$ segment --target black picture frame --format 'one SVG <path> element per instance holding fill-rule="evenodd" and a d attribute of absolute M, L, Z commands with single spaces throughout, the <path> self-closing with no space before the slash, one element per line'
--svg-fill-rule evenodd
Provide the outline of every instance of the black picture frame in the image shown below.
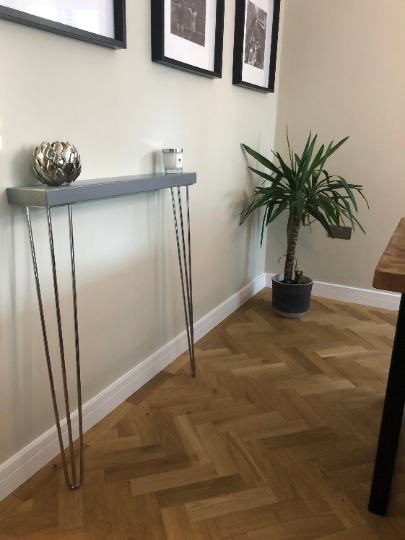
<path fill-rule="evenodd" d="M 126 49 L 126 0 L 113 0 L 114 4 L 115 39 L 79 29 L 74 27 L 33 15 L 11 8 L 2 6 L 0 1 L 0 19 L 6 20 L 34 28 L 93 44 L 113 49 Z"/>
<path fill-rule="evenodd" d="M 239 86 L 266 93 L 274 93 L 276 69 L 280 13 L 281 0 L 274 0 L 274 7 L 272 29 L 271 49 L 268 61 L 269 63 L 269 79 L 267 87 L 257 85 L 247 82 L 242 79 L 243 61 L 243 53 L 245 34 L 245 24 L 246 2 L 249 0 L 236 0 L 235 11 L 235 24 L 234 43 L 233 66 L 233 84 Z"/>
<path fill-rule="evenodd" d="M 214 52 L 214 71 L 208 70 L 178 61 L 169 57 L 165 56 L 165 29 L 164 10 L 165 0 L 151 0 L 151 25 L 152 47 L 152 61 L 163 65 L 206 77 L 211 78 L 222 78 L 222 72 L 223 40 L 224 28 L 225 0 L 217 0 L 216 13 L 215 45 Z"/>

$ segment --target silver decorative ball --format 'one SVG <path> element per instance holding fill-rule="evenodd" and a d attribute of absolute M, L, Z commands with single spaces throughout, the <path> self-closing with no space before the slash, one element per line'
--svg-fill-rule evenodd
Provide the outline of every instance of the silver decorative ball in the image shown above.
<path fill-rule="evenodd" d="M 51 144 L 48 142 L 44 142 L 35 149 L 33 156 L 33 168 L 36 175 L 41 183 L 51 186 L 60 186 L 63 184 L 69 184 L 75 181 L 79 176 L 81 172 L 81 160 L 76 148 L 69 143 L 55 142 Z"/>

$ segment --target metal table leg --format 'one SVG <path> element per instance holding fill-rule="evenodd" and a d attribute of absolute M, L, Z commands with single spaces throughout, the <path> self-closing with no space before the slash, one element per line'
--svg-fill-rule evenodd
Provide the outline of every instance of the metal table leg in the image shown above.
<path fill-rule="evenodd" d="M 36 287 L 46 358 L 52 398 L 64 473 L 67 486 L 73 490 L 81 487 L 84 477 L 83 442 L 82 403 L 80 368 L 80 356 L 78 322 L 74 243 L 72 209 L 70 205 L 68 207 L 72 285 L 75 336 L 76 364 L 78 403 L 79 433 L 80 445 L 79 453 L 80 465 L 80 476 L 78 481 L 77 476 L 73 444 L 72 427 L 66 369 L 60 305 L 54 244 L 51 214 L 51 209 L 47 207 L 47 218 L 53 277 L 55 303 L 58 331 L 63 384 L 70 454 L 70 461 L 72 480 L 70 479 L 63 441 L 56 395 L 45 320 L 41 290 L 36 257 L 35 247 L 29 208 L 26 208 L 26 213 L 33 265 Z"/>
<path fill-rule="evenodd" d="M 194 345 L 194 323 L 193 308 L 192 285 L 191 248 L 191 232 L 190 221 L 189 198 L 189 187 L 186 185 L 186 203 L 187 209 L 186 213 L 187 219 L 187 230 L 185 235 L 185 231 L 180 187 L 177 187 L 178 208 L 180 224 L 179 230 L 176 203 L 173 188 L 171 188 L 171 192 L 174 220 L 177 244 L 179 265 L 182 289 L 184 311 L 185 315 L 186 328 L 191 369 L 194 378 L 196 374 L 195 366 Z M 187 236 L 187 240 L 188 248 L 186 248 L 186 243 L 185 236 Z M 181 235 L 181 243 L 180 240 L 180 233 Z"/>
<path fill-rule="evenodd" d="M 378 446 L 374 472 L 368 508 L 370 512 L 383 516 L 385 515 L 387 508 L 400 434 L 405 402 L 405 295 L 402 294 L 390 367 Z"/>

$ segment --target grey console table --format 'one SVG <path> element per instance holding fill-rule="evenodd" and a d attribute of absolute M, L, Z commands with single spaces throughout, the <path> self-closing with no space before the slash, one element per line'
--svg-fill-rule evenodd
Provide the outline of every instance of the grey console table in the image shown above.
<path fill-rule="evenodd" d="M 160 173 L 146 175 L 84 181 L 78 181 L 69 186 L 51 187 L 41 185 L 6 189 L 9 204 L 25 207 L 36 287 L 51 393 L 66 484 L 72 490 L 79 488 L 84 480 L 83 432 L 82 398 L 80 368 L 80 351 L 77 303 L 76 272 L 72 205 L 88 201 L 92 201 L 170 188 L 171 194 L 182 290 L 188 346 L 192 375 L 195 376 L 194 333 L 191 261 L 191 239 L 189 197 L 189 186 L 196 184 L 196 173 L 188 173 L 167 175 Z M 77 476 L 73 443 L 72 426 L 67 378 L 56 262 L 52 224 L 51 209 L 59 206 L 67 206 L 69 224 L 72 289 L 75 339 L 79 434 L 79 472 Z M 64 447 L 61 428 L 48 341 L 32 226 L 30 215 L 30 207 L 38 207 L 46 209 L 51 260 L 62 375 L 66 413 L 72 479 L 70 479 Z M 186 209 L 183 215 L 181 186 L 186 188 Z M 175 194 L 177 190 L 177 204 Z"/>

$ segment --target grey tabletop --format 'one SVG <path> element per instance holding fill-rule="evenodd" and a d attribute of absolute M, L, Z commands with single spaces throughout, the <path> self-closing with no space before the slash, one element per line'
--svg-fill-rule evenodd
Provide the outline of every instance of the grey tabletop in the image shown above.
<path fill-rule="evenodd" d="M 142 175 L 77 181 L 68 186 L 53 187 L 42 185 L 11 188 L 7 189 L 8 204 L 29 207 L 51 207 L 68 205 L 88 201 L 92 201 L 144 192 L 191 185 L 196 184 L 196 173 L 167 174 L 161 173 L 151 173 Z"/>

